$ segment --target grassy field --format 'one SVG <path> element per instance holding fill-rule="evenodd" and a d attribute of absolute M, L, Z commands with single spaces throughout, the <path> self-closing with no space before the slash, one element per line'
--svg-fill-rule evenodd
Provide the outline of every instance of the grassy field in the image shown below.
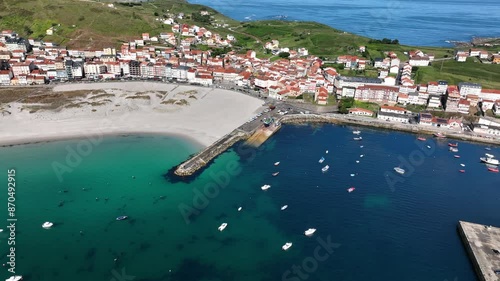
<path fill-rule="evenodd" d="M 485 88 L 493 88 L 500 89 L 500 65 L 488 64 L 483 64 L 479 62 L 475 62 L 475 59 L 471 58 L 464 62 L 457 62 L 453 60 L 433 63 L 432 66 L 426 67 L 419 67 L 416 73 L 415 78 L 416 83 L 425 83 L 430 81 L 445 80 L 450 84 L 456 85 L 460 82 L 469 82 L 480 83 Z"/>
<path fill-rule="evenodd" d="M 361 108 L 370 110 L 376 113 L 377 113 L 381 106 L 375 103 L 366 102 L 360 101 L 355 100 L 354 103 L 353 107 L 356 108 Z"/>

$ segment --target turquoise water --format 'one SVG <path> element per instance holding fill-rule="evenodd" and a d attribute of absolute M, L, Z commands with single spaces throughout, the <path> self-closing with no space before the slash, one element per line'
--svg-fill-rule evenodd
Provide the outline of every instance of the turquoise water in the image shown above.
<path fill-rule="evenodd" d="M 81 140 L 64 141 L 0 148 L 1 170 L 5 171 L 4 182 L 7 187 L 7 169 L 16 168 L 16 273 L 26 276 L 26 280 L 291 280 L 453 280 L 475 280 L 474 273 L 456 231 L 457 220 L 464 220 L 500 226 L 500 207 L 499 174 L 489 173 L 477 160 L 485 151 L 484 146 L 459 142 L 461 159 L 455 159 L 448 149 L 446 141 L 437 143 L 429 139 L 430 150 L 415 141 L 414 135 L 361 128 L 363 141 L 353 142 L 352 128 L 326 125 L 322 126 L 286 126 L 258 150 L 236 145 L 195 178 L 186 183 L 165 177 L 167 171 L 201 148 L 197 144 L 173 137 L 155 136 L 132 136 L 110 137 L 86 150 Z M 7 261 L 7 229 L 0 236 L 3 263 Z M 67 162 L 68 152 L 80 148 L 81 161 Z M 397 178 L 391 169 L 399 164 L 407 170 L 407 177 Z M 69 170 L 59 178 L 52 167 L 66 165 Z M 319 229 L 313 237 L 305 237 L 302 232 L 311 227 Z M 46 230 L 41 227 L 44 221 L 55 222 L 54 228 Z M 285 253 L 280 247 L 286 242 L 293 242 L 292 248 Z M 228 227 L 221 233 L 216 227 L 227 221 Z M 465 163 L 466 174 L 458 173 L 460 163 Z M 129 216 L 129 220 L 115 221 L 120 214 Z M 271 188 L 265 192 L 259 189 L 264 184 L 271 184 Z M 323 174 L 320 170 L 326 163 L 331 169 Z M 0 205 L 7 206 L 6 189 Z M 317 163 L 321 155 L 326 157 L 325 164 Z M 357 188 L 351 194 L 345 190 L 352 186 Z M 285 211 L 279 211 L 283 204 L 290 205 Z M 276 178 L 270 174 L 276 171 L 281 172 Z M 7 218 L 7 207 L 1 217 Z M 490 153 L 499 154 L 495 147 Z"/>

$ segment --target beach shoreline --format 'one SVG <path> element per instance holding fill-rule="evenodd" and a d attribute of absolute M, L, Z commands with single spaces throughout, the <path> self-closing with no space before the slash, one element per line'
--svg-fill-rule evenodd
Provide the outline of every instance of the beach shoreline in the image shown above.
<path fill-rule="evenodd" d="M 227 90 L 183 85 L 148 82 L 128 82 L 122 83 L 67 84 L 54 86 L 52 93 L 87 90 L 99 92 L 74 99 L 67 104 L 55 110 L 34 110 L 32 104 L 15 102 L 4 105 L 2 109 L 10 112 L 0 117 L 2 124 L 0 139 L 0 146 L 8 146 L 61 140 L 89 138 L 117 135 L 135 135 L 154 134 L 187 138 L 201 148 L 208 146 L 246 122 L 260 110 L 264 102 L 256 98 Z M 36 104 L 37 108 L 43 105 Z"/>

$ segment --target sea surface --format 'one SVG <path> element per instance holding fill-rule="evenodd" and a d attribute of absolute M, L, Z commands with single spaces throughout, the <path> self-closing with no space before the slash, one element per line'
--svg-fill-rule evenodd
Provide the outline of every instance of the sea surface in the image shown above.
<path fill-rule="evenodd" d="M 15 169 L 16 273 L 25 276 L 25 280 L 121 281 L 146 280 L 219 281 L 274 280 L 412 281 L 477 280 L 457 232 L 457 221 L 461 220 L 500 226 L 500 174 L 489 173 L 479 159 L 486 151 L 484 145 L 459 142 L 459 160 L 448 151 L 447 140 L 418 142 L 415 135 L 364 128 L 324 125 L 320 126 L 286 126 L 258 150 L 237 145 L 219 157 L 206 169 L 187 182 L 169 176 L 168 171 L 201 148 L 197 144 L 177 137 L 157 136 L 119 136 L 96 140 L 72 140 L 0 148 L 0 166 L 4 188 L 0 197 L 3 231 L 0 235 L 1 263 L 6 263 L 9 254 L 7 220 L 7 169 Z M 353 129 L 361 129 L 362 141 L 353 141 Z M 318 229 L 312 238 L 304 236 L 304 231 L 310 227 Z M 407 170 L 403 177 L 392 170 L 397 165 Z M 51 230 L 40 227 L 46 220 L 55 223 Z M 280 248 L 287 241 L 294 245 L 286 252 Z M 224 222 L 229 224 L 222 233 L 217 228 Z M 115 221 L 120 215 L 127 215 L 129 220 Z M 266 192 L 260 188 L 264 183 L 272 186 Z M 8 278 L 7 264 L 0 277 Z M 490 153 L 500 155 L 500 148 L 493 148 Z M 331 167 L 325 174 L 320 171 L 327 164 Z M 322 156 L 327 160 L 322 164 L 317 162 Z M 347 192 L 348 187 L 356 187 L 352 193 Z M 288 209 L 279 210 L 286 203 Z M 271 175 L 279 170 L 277 178 Z"/>
<path fill-rule="evenodd" d="M 189 0 L 192 4 L 201 4 L 211 7 L 232 18 L 241 21 L 271 19 L 280 19 L 306 21 L 316 21 L 344 31 L 377 39 L 388 38 L 397 39 L 403 44 L 419 46 L 450 46 L 444 41 L 468 41 L 473 37 L 487 37 L 500 36 L 500 26 L 497 21 L 500 13 L 500 1 L 496 0 L 471 1 L 465 0 L 382 0 L 360 0 L 356 1 L 342 0 L 312 0 L 308 1 L 292 0 Z"/>

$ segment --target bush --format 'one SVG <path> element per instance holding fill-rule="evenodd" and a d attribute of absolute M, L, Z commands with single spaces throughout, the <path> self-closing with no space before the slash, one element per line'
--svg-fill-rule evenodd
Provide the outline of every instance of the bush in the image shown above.
<path fill-rule="evenodd" d="M 288 52 L 281 52 L 277 55 L 281 58 L 288 58 L 290 55 L 290 53 Z"/>

